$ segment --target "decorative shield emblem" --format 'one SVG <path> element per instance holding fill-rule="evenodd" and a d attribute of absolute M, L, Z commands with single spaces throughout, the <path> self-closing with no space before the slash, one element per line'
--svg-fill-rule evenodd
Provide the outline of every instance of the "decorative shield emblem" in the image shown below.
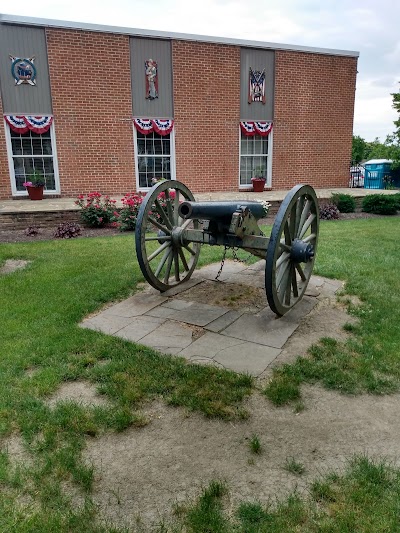
<path fill-rule="evenodd" d="M 20 58 L 9 55 L 12 62 L 11 69 L 11 73 L 15 80 L 15 84 L 18 85 L 25 84 L 36 85 L 36 68 L 33 63 L 36 57 L 26 58 Z"/>
<path fill-rule="evenodd" d="M 264 105 L 266 101 L 265 92 L 265 69 L 262 71 L 253 70 L 250 66 L 249 75 L 249 92 L 248 103 L 257 102 L 262 102 Z"/>

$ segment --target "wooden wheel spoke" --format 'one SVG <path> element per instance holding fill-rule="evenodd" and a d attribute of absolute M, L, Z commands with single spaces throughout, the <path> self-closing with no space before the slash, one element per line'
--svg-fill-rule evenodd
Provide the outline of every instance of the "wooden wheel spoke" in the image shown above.
<path fill-rule="evenodd" d="M 171 203 L 171 197 L 169 193 L 169 191 L 168 187 L 165 191 L 166 204 L 167 210 L 168 215 L 170 220 L 173 221 L 174 219 Z M 175 193 L 176 195 L 176 192 Z"/>
<path fill-rule="evenodd" d="M 164 276 L 164 283 L 167 284 L 169 280 L 172 264 L 173 256 L 172 249 L 171 247 L 171 252 L 169 255 L 168 259 Z"/>
<path fill-rule="evenodd" d="M 164 250 L 171 245 L 170 244 L 169 242 L 164 242 L 161 246 L 150 255 L 148 257 L 148 261 L 150 262 L 156 257 Z"/>
<path fill-rule="evenodd" d="M 161 260 L 155 272 L 155 276 L 158 278 L 165 263 L 170 255 L 172 251 L 172 247 L 168 247 L 165 251 Z"/>
<path fill-rule="evenodd" d="M 285 305 L 289 306 L 290 305 L 291 289 L 291 274 L 289 273 L 287 277 L 285 293 Z M 290 268 L 290 270 L 291 272 L 292 268 Z"/>
<path fill-rule="evenodd" d="M 303 240 L 304 243 L 308 243 L 315 240 L 316 239 L 316 235 L 317 234 L 313 233 L 309 235 L 305 238 Z"/>
<path fill-rule="evenodd" d="M 290 253 L 284 251 L 278 259 L 277 258 L 276 265 L 277 270 L 282 264 L 284 262 L 290 259 Z"/>
<path fill-rule="evenodd" d="M 174 249 L 173 251 L 174 267 L 175 279 L 178 283 L 180 281 L 179 264 L 179 260 L 178 253 L 177 249 Z"/>
<path fill-rule="evenodd" d="M 181 227 L 183 231 L 184 230 L 189 226 L 192 221 L 191 219 L 187 219 L 182 225 Z"/>
<path fill-rule="evenodd" d="M 145 237 L 145 242 L 152 241 L 163 241 L 161 242 L 171 241 L 171 237 L 169 236 L 156 236 L 154 237 Z"/>
<path fill-rule="evenodd" d="M 287 220 L 284 225 L 285 245 L 291 245 L 292 241 L 290 233 L 289 224 Z"/>
<path fill-rule="evenodd" d="M 194 256 L 196 255 L 196 253 L 192 248 L 191 249 L 189 245 L 184 245 L 182 246 L 186 249 Z"/>
<path fill-rule="evenodd" d="M 302 239 L 308 229 L 315 219 L 316 218 L 316 214 L 310 214 L 310 215 L 305 222 L 301 229 L 300 229 L 298 238 L 301 239 Z"/>
<path fill-rule="evenodd" d="M 298 238 L 300 238 L 299 236 L 301 228 L 302 228 L 309 213 L 311 205 L 311 202 L 308 198 L 302 210 L 300 219 L 296 234 Z"/>
<path fill-rule="evenodd" d="M 282 300 L 282 294 L 283 296 L 286 294 L 287 286 L 291 284 L 290 281 L 290 267 L 289 269 L 290 264 L 288 264 L 288 269 L 287 267 L 283 274 L 281 281 L 279 285 L 277 283 L 278 295 Z"/>
<path fill-rule="evenodd" d="M 276 287 L 279 288 L 286 273 L 287 272 L 290 265 L 290 262 L 288 261 L 284 264 L 282 264 L 277 273 L 276 278 Z"/>
<path fill-rule="evenodd" d="M 189 267 L 187 263 L 186 258 L 183 251 L 181 247 L 180 247 L 178 251 L 181 259 L 181 261 L 185 270 L 185 271 L 189 271 Z"/>
<path fill-rule="evenodd" d="M 300 264 L 296 264 L 295 267 L 301 278 L 301 279 L 303 282 L 306 281 L 306 277 L 302 268 Z"/>
<path fill-rule="evenodd" d="M 291 247 L 286 244 L 285 243 L 282 239 L 279 244 L 280 248 L 285 251 L 290 253 L 291 251 Z"/>
<path fill-rule="evenodd" d="M 163 225 L 160 223 L 153 217 L 149 215 L 148 218 L 149 222 L 162 231 L 168 235 L 171 235 L 171 231 L 164 225 Z"/>
<path fill-rule="evenodd" d="M 295 226 L 294 235 L 295 239 L 297 237 L 301 219 L 301 215 L 303 211 L 304 206 L 305 198 L 306 197 L 302 196 L 297 200 L 296 205 L 296 215 Z"/>
<path fill-rule="evenodd" d="M 156 209 L 164 223 L 169 229 L 173 229 L 173 225 L 167 215 L 167 214 L 158 199 L 155 199 L 155 205 Z"/>
<path fill-rule="evenodd" d="M 294 266 L 292 264 L 291 271 L 291 279 L 293 294 L 294 297 L 297 298 L 299 294 L 298 291 L 297 281 L 296 274 L 296 270 Z"/>

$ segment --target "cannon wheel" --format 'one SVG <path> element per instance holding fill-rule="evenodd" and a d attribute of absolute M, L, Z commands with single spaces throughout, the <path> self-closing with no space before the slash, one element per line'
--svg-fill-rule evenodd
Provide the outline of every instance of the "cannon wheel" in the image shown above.
<path fill-rule="evenodd" d="M 266 257 L 265 283 L 267 299 L 272 310 L 278 315 L 282 316 L 292 308 L 302 297 L 306 289 L 313 270 L 317 246 L 319 226 L 319 212 L 318 201 L 314 189 L 307 185 L 297 185 L 286 196 L 279 209 L 272 229 Z"/>
<path fill-rule="evenodd" d="M 136 252 L 140 268 L 146 280 L 155 288 L 163 292 L 189 279 L 196 266 L 200 251 L 200 245 L 196 243 L 182 244 L 180 240 L 180 232 L 191 224 L 196 230 L 199 226 L 198 220 L 190 220 L 184 221 L 178 214 L 179 203 L 186 200 L 191 201 L 195 200 L 190 190 L 183 184 L 174 180 L 168 180 L 154 185 L 149 191 L 140 207 L 137 219 L 135 234 Z"/>

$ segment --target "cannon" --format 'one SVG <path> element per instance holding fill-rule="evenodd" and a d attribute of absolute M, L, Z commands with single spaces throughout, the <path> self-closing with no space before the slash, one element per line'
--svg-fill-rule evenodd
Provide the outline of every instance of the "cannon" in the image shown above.
<path fill-rule="evenodd" d="M 140 207 L 135 230 L 137 258 L 144 277 L 154 288 L 163 292 L 188 280 L 194 271 L 199 257 L 201 245 L 219 245 L 227 248 L 242 249 L 265 260 L 265 287 L 268 304 L 278 316 L 282 316 L 302 299 L 312 273 L 318 241 L 319 221 L 319 211 L 317 198 L 314 189 L 308 185 L 297 185 L 290 190 L 281 204 L 275 219 L 269 236 L 264 235 L 257 222 L 266 216 L 262 202 L 252 201 L 196 202 L 189 188 L 175 179 L 157 183 L 149 190 Z"/>

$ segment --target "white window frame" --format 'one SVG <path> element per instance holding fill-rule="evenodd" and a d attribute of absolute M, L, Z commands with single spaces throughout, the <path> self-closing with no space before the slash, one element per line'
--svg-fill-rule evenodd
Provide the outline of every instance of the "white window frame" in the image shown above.
<path fill-rule="evenodd" d="M 266 177 L 266 181 L 265 188 L 272 188 L 272 165 L 273 143 L 273 129 L 268 136 L 268 153 L 266 154 L 267 160 Z M 247 191 L 252 184 L 240 184 L 240 176 L 241 160 L 242 156 L 241 147 L 242 131 L 239 126 L 239 164 L 238 177 L 239 189 L 247 189 Z"/>
<path fill-rule="evenodd" d="M 16 185 L 14 163 L 14 156 L 12 150 L 10 125 L 4 120 L 6 144 L 8 160 L 10 181 L 11 184 L 12 196 L 19 197 L 27 197 L 28 195 L 27 191 L 17 191 Z M 56 137 L 55 135 L 54 120 L 50 127 L 50 135 L 52 150 L 52 155 L 43 157 L 52 157 L 53 161 L 55 184 L 55 189 L 50 189 L 44 190 L 44 195 L 57 195 L 61 194 L 59 175 L 56 145 Z M 41 157 L 39 154 L 37 157 Z M 25 157 L 31 157 L 30 155 Z"/>
<path fill-rule="evenodd" d="M 148 191 L 151 187 L 140 187 L 139 182 L 139 169 L 138 154 L 137 135 L 137 131 L 135 126 L 133 127 L 134 141 L 134 153 L 135 165 L 136 187 L 137 192 L 144 192 Z M 175 150 L 175 128 L 169 133 L 170 139 L 170 159 L 171 179 L 175 180 L 176 178 Z"/>

